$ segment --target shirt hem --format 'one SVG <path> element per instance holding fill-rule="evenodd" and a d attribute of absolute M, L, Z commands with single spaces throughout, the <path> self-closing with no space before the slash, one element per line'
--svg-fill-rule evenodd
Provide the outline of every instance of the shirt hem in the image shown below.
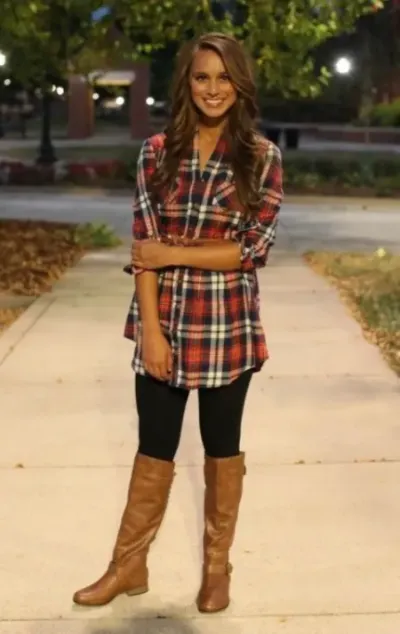
<path fill-rule="evenodd" d="M 201 389 L 212 389 L 229 385 L 239 378 L 241 375 L 250 370 L 256 373 L 260 372 L 264 364 L 268 359 L 268 355 L 263 361 L 245 366 L 238 371 L 238 372 L 227 378 L 216 381 L 212 386 L 208 385 L 209 380 L 205 381 L 179 381 L 174 378 L 165 382 L 171 387 L 184 389 L 189 391 Z M 133 359 L 131 366 L 134 373 L 143 376 L 150 376 L 144 368 L 136 366 L 136 368 Z"/>

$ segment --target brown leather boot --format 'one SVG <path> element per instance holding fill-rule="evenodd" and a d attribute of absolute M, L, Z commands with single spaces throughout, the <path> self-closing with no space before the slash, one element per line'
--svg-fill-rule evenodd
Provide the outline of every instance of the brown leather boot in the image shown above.
<path fill-rule="evenodd" d="M 243 486 L 243 478 L 245 473 L 244 452 L 238 456 L 221 459 L 213 459 L 206 456 L 205 469 L 205 518 L 203 575 L 201 588 L 197 600 L 197 605 L 200 612 L 216 612 L 226 609 L 230 602 L 229 592 L 232 567 L 229 561 L 229 551 L 233 542 Z"/>
<path fill-rule="evenodd" d="M 148 592 L 148 571 L 146 563 L 149 548 L 157 533 L 162 521 L 166 509 L 174 473 L 174 463 L 155 459 L 137 453 L 134 464 L 129 489 L 127 503 L 122 518 L 111 562 L 105 574 L 95 583 L 76 592 L 73 597 L 73 601 L 79 605 L 92 606 L 98 606 L 107 604 L 120 594 L 136 595 Z"/>

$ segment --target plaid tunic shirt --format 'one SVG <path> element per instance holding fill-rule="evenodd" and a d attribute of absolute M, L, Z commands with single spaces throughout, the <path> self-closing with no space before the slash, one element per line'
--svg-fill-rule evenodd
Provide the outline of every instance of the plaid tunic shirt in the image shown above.
<path fill-rule="evenodd" d="M 268 355 L 264 332 L 260 321 L 258 283 L 256 270 L 266 264 L 269 247 L 274 243 L 278 213 L 282 197 L 282 172 L 280 151 L 274 144 L 260 137 L 260 146 L 264 159 L 264 163 L 260 185 L 263 201 L 258 217 L 252 221 L 245 220 L 238 204 L 232 169 L 228 161 L 226 141 L 221 137 L 204 170 L 201 174 L 197 136 L 180 165 L 175 187 L 167 197 L 156 205 L 152 205 L 148 187 L 150 179 L 163 157 L 164 134 L 158 134 L 144 142 L 138 159 L 137 182 L 133 206 L 133 239 L 138 240 L 151 238 L 161 240 L 169 234 L 195 239 L 225 239 L 238 241 L 241 246 L 241 269 L 227 272 L 203 270 L 181 266 L 158 271 L 159 297 L 159 317 L 162 330 L 172 348 L 173 366 L 169 384 L 189 389 L 218 387 L 230 383 L 248 369 L 260 370 Z M 142 358 L 142 332 L 138 301 L 134 293 L 126 322 L 124 336 L 136 342 L 132 366 L 135 373 L 146 374 Z"/>

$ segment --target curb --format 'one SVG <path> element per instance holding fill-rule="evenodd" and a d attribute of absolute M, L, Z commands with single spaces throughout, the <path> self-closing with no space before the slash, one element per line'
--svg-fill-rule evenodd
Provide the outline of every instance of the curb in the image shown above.
<path fill-rule="evenodd" d="M 331 206 L 341 210 L 348 208 L 361 211 L 373 211 L 377 208 L 384 208 L 389 211 L 400 211 L 400 199 L 384 198 L 343 197 L 339 196 L 304 195 L 288 194 L 284 196 L 283 205 L 286 203 L 293 204 L 305 204 Z"/>
<path fill-rule="evenodd" d="M 368 198 L 353 196 L 349 197 L 315 194 L 285 194 L 283 204 L 286 202 L 292 204 L 329 205 L 337 207 L 361 208 L 361 211 L 377 209 L 377 207 L 395 211 L 400 211 L 400 198 L 388 198 L 372 197 Z M 2 194 L 13 194 L 26 195 L 37 194 L 41 195 L 46 194 L 53 195 L 57 194 L 88 197 L 92 196 L 115 197 L 122 196 L 129 197 L 133 196 L 133 189 L 129 187 L 123 188 L 90 187 L 78 186 L 68 186 L 55 185 L 51 186 L 39 186 L 35 187 L 27 186 L 0 186 L 0 199 Z"/>
<path fill-rule="evenodd" d="M 56 298 L 42 295 L 31 303 L 29 307 L 22 314 L 0 337 L 0 367 L 7 358 L 30 330 L 48 309 Z"/>

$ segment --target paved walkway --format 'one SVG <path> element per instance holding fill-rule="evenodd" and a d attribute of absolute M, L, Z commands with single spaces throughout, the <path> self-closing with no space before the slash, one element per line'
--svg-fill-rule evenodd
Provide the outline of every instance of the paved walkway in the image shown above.
<path fill-rule="evenodd" d="M 164 525 L 151 553 L 151 593 L 137 598 L 120 597 L 109 606 L 93 610 L 75 607 L 71 601 L 72 591 L 101 574 L 108 560 L 125 497 L 136 441 L 137 428 L 130 363 L 132 347 L 121 335 L 133 281 L 120 271 L 128 256 L 127 247 L 89 255 L 55 287 L 54 292 L 39 299 L 0 340 L 0 538 L 0 634 L 265 634 L 397 634 L 400 630 L 400 560 L 399 537 L 400 505 L 400 385 L 375 348 L 366 342 L 332 289 L 286 249 L 282 238 L 268 267 L 260 275 L 263 314 L 272 358 L 254 381 L 245 416 L 243 448 L 247 453 L 248 474 L 233 560 L 235 567 L 232 608 L 218 616 L 200 616 L 193 605 L 200 573 L 202 462 L 195 394 L 189 400 L 174 489 Z"/>

